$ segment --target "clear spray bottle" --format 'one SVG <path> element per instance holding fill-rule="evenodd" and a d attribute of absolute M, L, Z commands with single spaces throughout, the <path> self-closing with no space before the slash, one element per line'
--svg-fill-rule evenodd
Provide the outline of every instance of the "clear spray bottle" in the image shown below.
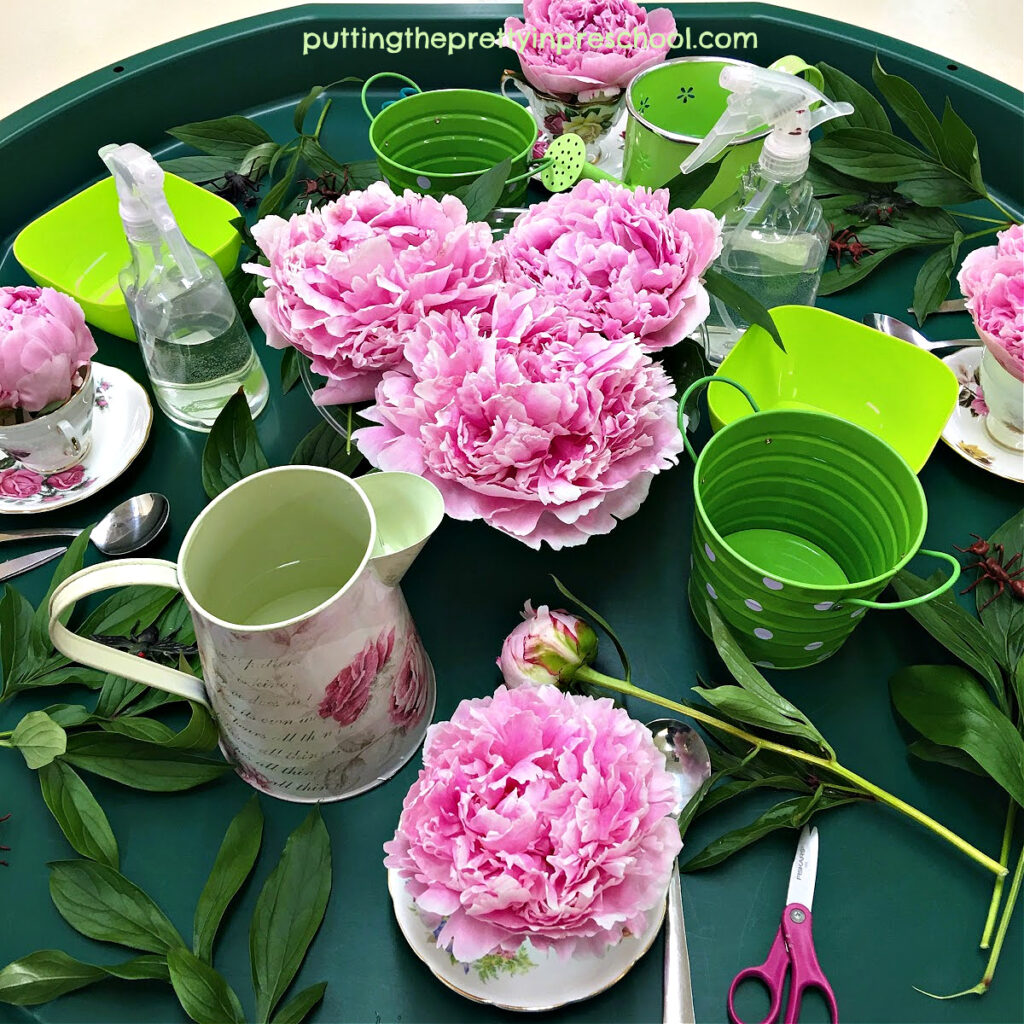
<path fill-rule="evenodd" d="M 795 75 L 753 67 L 728 66 L 721 72 L 720 85 L 731 92 L 725 113 L 691 155 L 679 166 L 687 174 L 716 157 L 733 139 L 769 125 L 773 130 L 766 139 L 758 163 L 745 174 L 734 206 L 724 215 L 723 250 L 716 265 L 721 272 L 768 308 L 791 304 L 814 305 L 827 254 L 830 233 L 810 183 L 805 178 L 811 152 L 810 130 L 829 119 L 853 113 L 852 104 L 831 102 L 824 94 Z M 707 323 L 709 361 L 719 364 L 749 325 L 714 296 Z"/>
<path fill-rule="evenodd" d="M 158 404 L 170 419 L 189 430 L 208 431 L 230 397 L 241 387 L 254 418 L 265 406 L 269 392 L 268 380 L 215 260 L 188 243 L 176 222 L 163 191 L 164 172 L 148 152 L 135 144 L 106 146 L 98 152 L 116 179 L 120 213 L 133 261 L 120 272 L 119 279 Z"/>

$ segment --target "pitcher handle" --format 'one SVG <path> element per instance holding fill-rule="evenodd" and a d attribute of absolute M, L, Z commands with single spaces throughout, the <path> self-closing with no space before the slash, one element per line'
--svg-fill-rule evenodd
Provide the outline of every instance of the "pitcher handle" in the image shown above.
<path fill-rule="evenodd" d="M 948 591 L 959 579 L 962 569 L 958 559 L 948 553 L 930 550 L 921 548 L 918 553 L 947 561 L 952 565 L 954 570 L 949 578 L 929 593 L 905 600 L 892 602 L 882 602 L 856 598 L 844 599 L 836 607 L 851 605 L 880 610 L 897 610 L 915 606 L 929 601 Z"/>
<path fill-rule="evenodd" d="M 160 559 L 122 559 L 86 568 L 68 577 L 54 590 L 49 603 L 49 634 L 55 648 L 73 661 L 159 689 L 209 707 L 209 702 L 201 681 L 188 674 L 80 636 L 68 629 L 62 619 L 81 598 L 106 590 L 129 585 L 148 585 L 165 587 L 180 591 L 175 563 Z"/>
<path fill-rule="evenodd" d="M 783 71 L 795 75 L 805 74 L 805 80 L 820 91 L 824 91 L 824 77 L 818 68 L 805 62 L 801 57 L 794 55 L 787 55 L 780 58 L 770 65 L 769 70 Z"/>
<path fill-rule="evenodd" d="M 684 442 L 685 449 L 695 464 L 698 457 L 688 438 L 683 420 L 687 401 L 693 392 L 702 387 L 717 382 L 729 384 L 741 392 L 750 404 L 755 413 L 760 412 L 760 407 L 746 387 L 734 380 L 723 376 L 715 375 L 709 375 L 697 379 L 685 390 L 679 402 L 677 416 L 677 420 Z"/>
<path fill-rule="evenodd" d="M 365 82 L 362 88 L 360 96 L 363 109 L 366 115 L 371 122 L 374 120 L 374 115 L 370 111 L 367 100 L 367 91 L 372 84 L 376 81 L 383 78 L 395 78 L 404 82 L 418 93 L 422 91 L 418 85 L 411 79 L 399 73 L 386 71 L 371 75 Z"/>
<path fill-rule="evenodd" d="M 507 95 L 507 87 L 510 82 L 514 85 L 519 92 L 525 95 L 520 87 L 521 78 L 517 72 L 509 69 L 504 69 L 501 75 L 499 86 L 502 96 L 508 99 L 513 99 Z"/>

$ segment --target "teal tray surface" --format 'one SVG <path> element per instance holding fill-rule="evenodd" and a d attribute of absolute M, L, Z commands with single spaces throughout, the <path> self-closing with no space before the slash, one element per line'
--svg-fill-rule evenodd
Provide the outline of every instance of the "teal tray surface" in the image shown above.
<path fill-rule="evenodd" d="M 313 5 L 247 19 L 162 46 L 77 81 L 0 122 L 0 284 L 28 283 L 9 248 L 17 231 L 41 212 L 101 176 L 96 150 L 105 143 L 134 141 L 167 156 L 185 152 L 162 132 L 174 124 L 242 112 L 255 116 L 277 139 L 291 138 L 291 107 L 313 85 L 387 69 L 406 73 L 426 88 L 460 86 L 496 89 L 501 70 L 516 59 L 509 51 L 476 48 L 451 56 L 430 50 L 318 49 L 302 57 L 303 33 L 362 27 L 376 31 L 495 31 L 519 6 L 415 6 Z M 438 718 L 447 718 L 461 698 L 489 693 L 499 681 L 493 662 L 525 599 L 561 604 L 548 574 L 554 573 L 611 621 L 633 657 L 635 681 L 667 695 L 687 696 L 697 674 L 724 683 L 726 673 L 689 614 L 685 587 L 693 507 L 690 471 L 685 466 L 657 478 L 640 513 L 578 550 L 534 552 L 483 525 L 446 521 L 408 575 L 403 588 L 438 676 Z M 986 958 L 977 948 L 991 892 L 991 877 L 945 843 L 884 809 L 865 804 L 821 817 L 821 850 L 815 906 L 816 946 L 846 1022 L 1004 1022 L 1024 1020 L 1024 910 L 1010 926 L 994 986 L 986 997 L 936 1003 L 912 989 L 955 992 L 978 981 Z M 392 781 L 363 797 L 323 808 L 333 846 L 334 888 L 326 920 L 292 991 L 324 979 L 330 986 L 313 1022 L 479 1022 L 514 1017 L 467 1001 L 437 983 L 406 945 L 393 919 L 382 859 L 419 757 Z M 905 613 L 872 613 L 826 665 L 771 679 L 818 724 L 848 766 L 928 812 L 990 854 L 998 853 L 1006 805 L 997 787 L 941 766 L 912 761 L 888 697 L 887 678 L 905 664 L 949 660 Z M 911 78 L 934 107 L 947 95 L 976 131 L 988 184 L 1015 210 L 1024 206 L 1020 159 L 1024 125 L 1020 92 L 897 40 L 800 13 L 744 3 L 672 5 L 679 22 L 700 30 L 756 32 L 758 48 L 722 52 L 765 64 L 788 52 L 835 65 L 865 82 L 876 50 L 889 71 Z M 123 872 L 156 897 L 183 935 L 190 934 L 194 905 L 228 822 L 252 791 L 234 776 L 185 794 L 143 794 L 88 776 L 120 842 Z M 796 836 L 785 831 L 706 872 L 684 877 L 684 899 L 698 1021 L 724 1021 L 726 991 L 738 969 L 764 959 L 779 921 Z M 114 962 L 122 951 L 85 940 L 64 923 L 49 900 L 46 862 L 74 855 L 41 800 L 38 784 L 15 753 L 0 758 L 0 815 L 13 812 L 0 837 L 12 849 L 0 874 L 0 965 L 37 949 L 60 948 L 86 961 Z M 123 477 L 99 496 L 31 524 L 83 525 L 131 494 L 162 489 L 172 500 L 171 529 L 153 556 L 173 558 L 188 527 L 205 503 L 198 466 L 205 437 L 180 430 L 158 414 L 148 447 Z M 1024 489 L 974 468 L 940 444 L 920 476 L 931 507 L 925 546 L 948 551 L 971 531 L 986 535 L 1021 507 Z M 32 1009 L 0 1006 L 0 1022 L 166 1022 L 186 1020 L 167 985 L 111 981 Z M 265 799 L 264 853 L 219 939 L 216 962 L 251 1011 L 247 927 L 257 892 L 304 809 Z M 661 939 L 622 982 L 592 1000 L 543 1016 L 561 1022 L 649 1022 L 661 1019 Z M 300 387 L 283 397 L 277 383 L 280 354 L 253 336 L 275 390 L 256 427 L 273 465 L 287 462 L 296 443 L 320 418 Z M 894 258 L 867 282 L 821 305 L 857 319 L 866 311 L 905 312 L 918 260 Z M 336 97 L 323 138 L 328 151 L 343 160 L 370 157 L 365 121 L 355 91 Z M 757 798 L 698 822 L 688 838 L 692 850 L 768 805 Z M 101 333 L 98 358 L 146 380 L 137 347 Z M 0 729 L 8 729 L 28 710 L 71 698 L 66 690 L 26 695 L 0 707 Z M 35 603 L 45 593 L 52 566 L 18 579 L 17 587 Z M 959 337 L 970 325 L 963 314 L 937 318 L 927 326 L 934 336 Z M 824 1004 L 809 996 L 801 1020 L 809 1024 L 827 1019 Z M 614 652 L 606 643 L 600 664 L 614 672 Z M 636 718 L 654 718 L 653 707 L 633 704 Z M 5 558 L 28 550 L 12 544 Z"/>

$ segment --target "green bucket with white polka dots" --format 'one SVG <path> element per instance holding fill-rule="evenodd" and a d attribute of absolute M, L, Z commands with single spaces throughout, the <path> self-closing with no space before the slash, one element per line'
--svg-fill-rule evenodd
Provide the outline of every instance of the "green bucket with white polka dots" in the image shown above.
<path fill-rule="evenodd" d="M 747 655 L 760 666 L 783 669 L 805 667 L 835 654 L 867 609 L 899 609 L 927 601 L 953 587 L 961 568 L 953 556 L 920 548 L 928 520 L 924 491 L 910 466 L 889 444 L 858 425 L 828 413 L 806 409 L 760 410 L 745 387 L 725 377 L 703 377 L 689 387 L 680 402 L 680 422 L 689 395 L 702 386 L 733 386 L 744 394 L 757 414 L 733 421 L 713 436 L 698 457 L 687 439 L 685 448 L 694 460 L 695 512 L 689 594 L 691 608 L 702 629 L 711 636 L 708 606 L 712 603 Z M 885 603 L 875 600 L 896 573 L 920 552 L 949 562 L 953 573 L 931 593 L 909 600 Z"/>

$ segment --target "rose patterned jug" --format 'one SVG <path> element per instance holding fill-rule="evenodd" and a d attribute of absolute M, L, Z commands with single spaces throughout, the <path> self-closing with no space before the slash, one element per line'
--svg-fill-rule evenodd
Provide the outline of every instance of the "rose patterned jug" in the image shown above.
<path fill-rule="evenodd" d="M 157 559 L 126 559 L 93 566 L 71 576 L 55 589 L 49 604 L 49 631 L 55 647 L 73 660 L 208 705 L 218 722 L 221 748 L 243 779 L 268 795 L 299 802 L 338 800 L 366 791 L 394 775 L 418 748 L 433 714 L 436 690 L 433 672 L 398 584 L 443 516 L 442 496 L 431 482 L 407 473 L 374 473 L 356 481 L 328 469 L 290 465 L 254 474 L 224 491 L 198 516 L 184 539 L 177 564 Z M 194 623 L 204 680 L 77 636 L 64 625 L 73 603 L 100 590 L 139 584 L 175 588 L 184 595 Z"/>

